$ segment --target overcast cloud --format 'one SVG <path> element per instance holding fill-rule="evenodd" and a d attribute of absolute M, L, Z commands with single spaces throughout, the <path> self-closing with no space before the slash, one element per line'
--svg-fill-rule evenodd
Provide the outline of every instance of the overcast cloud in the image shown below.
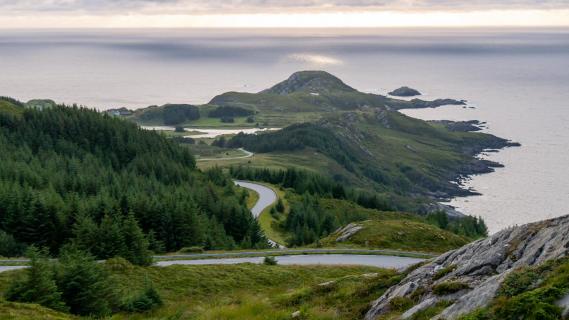
<path fill-rule="evenodd" d="M 475 10 L 510 9 L 569 9 L 569 0 L 474 0 L 466 1 L 444 0 L 333 0 L 329 1 L 321 0 L 0 0 L 0 13 L 63 13 L 118 14 L 140 13 L 149 14 L 193 14 L 258 13 L 269 13 L 286 11 L 295 12 L 343 11 L 350 10 L 356 11 L 367 10 L 398 10 L 402 11 L 415 10 L 456 10 L 460 11 Z"/>

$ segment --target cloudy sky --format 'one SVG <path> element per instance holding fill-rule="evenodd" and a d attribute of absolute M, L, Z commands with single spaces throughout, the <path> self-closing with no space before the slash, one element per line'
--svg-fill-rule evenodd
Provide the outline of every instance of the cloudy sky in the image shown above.
<path fill-rule="evenodd" d="M 0 28 L 77 27 L 394 27 L 417 26 L 569 26 L 569 0 L 473 0 L 467 1 L 453 0 L 242 0 L 0 0 Z"/>

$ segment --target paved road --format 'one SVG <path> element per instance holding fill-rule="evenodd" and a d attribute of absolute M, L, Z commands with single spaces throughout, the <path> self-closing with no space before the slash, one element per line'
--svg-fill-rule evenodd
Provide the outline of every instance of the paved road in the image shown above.
<path fill-rule="evenodd" d="M 275 257 L 279 264 L 284 265 L 360 265 L 387 268 L 403 269 L 417 263 L 424 261 L 424 259 L 405 257 L 392 256 L 372 255 L 336 254 L 312 254 L 310 255 L 292 255 Z M 181 260 L 161 261 L 157 262 L 157 266 L 186 265 L 205 265 L 228 264 L 253 263 L 259 264 L 263 262 L 264 257 L 245 257 L 241 258 L 204 259 L 192 260 Z"/>
<path fill-rule="evenodd" d="M 235 180 L 234 183 L 239 186 L 255 191 L 259 194 L 259 198 L 256 204 L 251 210 L 252 213 L 255 218 L 258 218 L 263 211 L 264 210 L 276 202 L 278 198 L 276 193 L 270 188 L 263 185 L 245 181 Z"/>
<path fill-rule="evenodd" d="M 242 148 L 237 149 L 245 153 L 245 155 L 241 156 L 234 157 L 216 158 L 198 158 L 197 161 L 218 161 L 231 160 L 249 158 L 251 157 L 255 154 Z"/>
<path fill-rule="evenodd" d="M 272 189 L 262 185 L 246 181 L 234 180 L 234 183 L 239 186 L 252 190 L 258 193 L 259 198 L 255 206 L 250 210 L 255 218 L 258 218 L 265 209 L 273 204 L 277 201 L 278 197 L 276 193 Z M 286 247 L 270 239 L 267 239 L 270 245 L 276 248 L 284 249 Z"/>

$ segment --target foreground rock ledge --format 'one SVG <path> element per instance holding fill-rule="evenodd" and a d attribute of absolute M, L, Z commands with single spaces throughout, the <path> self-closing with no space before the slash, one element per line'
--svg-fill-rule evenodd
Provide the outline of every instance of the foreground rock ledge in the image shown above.
<path fill-rule="evenodd" d="M 454 302 L 436 318 L 452 320 L 481 307 L 487 306 L 496 295 L 497 291 L 509 272 L 519 267 L 536 265 L 551 259 L 557 259 L 567 256 L 569 252 L 569 216 L 553 219 L 511 228 L 501 231 L 488 238 L 479 240 L 456 250 L 450 251 L 440 256 L 431 262 L 413 271 L 397 285 L 390 288 L 387 292 L 374 302 L 365 317 L 366 320 L 371 320 L 390 311 L 390 301 L 396 297 L 409 297 L 414 294 L 420 296 L 419 303 L 403 315 L 401 319 L 410 318 L 413 314 L 438 302 L 444 300 Z M 446 295 L 437 295 L 433 293 L 433 286 L 448 281 L 457 282 L 467 284 L 468 288 Z"/>

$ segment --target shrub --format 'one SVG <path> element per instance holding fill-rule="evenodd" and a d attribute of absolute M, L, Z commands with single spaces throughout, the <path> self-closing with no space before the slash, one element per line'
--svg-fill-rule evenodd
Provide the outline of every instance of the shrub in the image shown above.
<path fill-rule="evenodd" d="M 203 247 L 199 247 L 195 246 L 193 247 L 184 247 L 179 250 L 178 253 L 202 253 L 204 252 L 204 248 Z"/>
<path fill-rule="evenodd" d="M 266 256 L 263 261 L 263 264 L 268 265 L 277 265 L 278 263 L 278 262 L 275 257 L 270 256 Z"/>
<path fill-rule="evenodd" d="M 433 289 L 433 293 L 440 296 L 443 295 L 451 294 L 457 292 L 461 290 L 468 289 L 470 288 L 468 284 L 462 282 L 456 281 L 446 281 L 448 282 L 443 282 L 434 286 Z"/>
<path fill-rule="evenodd" d="M 414 302 L 411 298 L 405 297 L 394 297 L 389 303 L 391 311 L 392 310 L 400 312 L 404 312 L 411 308 L 414 304 Z"/>
<path fill-rule="evenodd" d="M 147 279 L 145 287 L 143 291 L 126 302 L 123 305 L 122 309 L 127 312 L 143 312 L 151 310 L 164 304 L 158 292 L 154 287 L 151 282 Z"/>
<path fill-rule="evenodd" d="M 133 269 L 133 265 L 127 260 L 121 257 L 114 257 L 116 258 L 107 259 L 104 264 L 104 266 L 108 269 L 113 271 L 122 272 L 129 271 Z"/>
<path fill-rule="evenodd" d="M 450 265 L 446 267 L 439 270 L 434 274 L 433 279 L 433 280 L 437 280 L 442 278 L 448 274 L 452 272 L 456 269 L 456 265 Z"/>

